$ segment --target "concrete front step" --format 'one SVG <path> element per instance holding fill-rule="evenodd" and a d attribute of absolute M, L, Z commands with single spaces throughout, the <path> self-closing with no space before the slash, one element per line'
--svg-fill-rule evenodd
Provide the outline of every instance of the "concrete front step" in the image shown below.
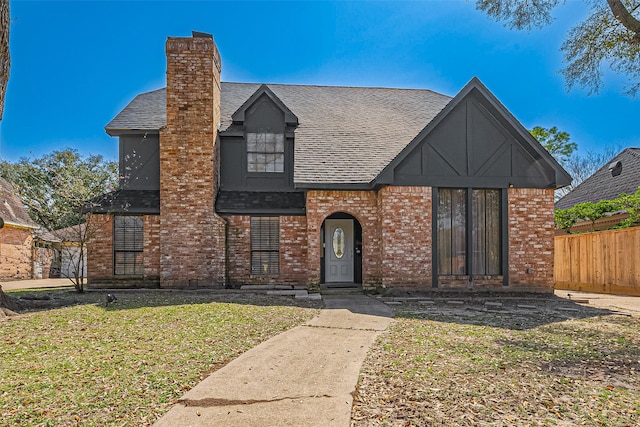
<path fill-rule="evenodd" d="M 242 285 L 239 290 L 256 291 L 268 291 L 272 290 L 295 291 L 306 291 L 308 287 L 297 285 Z"/>
<path fill-rule="evenodd" d="M 354 288 L 321 288 L 319 292 L 323 295 L 334 295 L 363 294 L 363 292 L 362 288 L 358 288 L 352 287 Z"/>
<path fill-rule="evenodd" d="M 302 297 L 308 296 L 308 291 L 304 290 L 269 290 L 268 292 L 267 290 L 267 295 L 283 296 L 287 296 Z"/>

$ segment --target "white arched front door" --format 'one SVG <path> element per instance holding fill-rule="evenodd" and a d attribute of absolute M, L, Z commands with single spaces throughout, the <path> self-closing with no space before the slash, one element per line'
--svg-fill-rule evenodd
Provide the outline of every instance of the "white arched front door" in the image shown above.
<path fill-rule="evenodd" d="M 325 282 L 330 283 L 354 282 L 354 225 L 352 219 L 327 219 L 325 222 Z"/>

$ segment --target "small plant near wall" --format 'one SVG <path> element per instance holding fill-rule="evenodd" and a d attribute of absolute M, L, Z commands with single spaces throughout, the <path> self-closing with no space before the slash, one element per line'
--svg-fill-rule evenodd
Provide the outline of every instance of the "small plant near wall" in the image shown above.
<path fill-rule="evenodd" d="M 640 224 L 640 186 L 635 193 L 630 194 L 622 193 L 616 198 L 612 200 L 601 200 L 597 202 L 584 202 L 567 209 L 559 209 L 555 211 L 554 222 L 555 227 L 570 233 L 573 226 L 580 222 L 587 221 L 591 222 L 594 227 L 597 220 L 615 213 L 626 212 L 628 216 L 618 224 L 610 228 L 615 229 L 632 227 Z"/>

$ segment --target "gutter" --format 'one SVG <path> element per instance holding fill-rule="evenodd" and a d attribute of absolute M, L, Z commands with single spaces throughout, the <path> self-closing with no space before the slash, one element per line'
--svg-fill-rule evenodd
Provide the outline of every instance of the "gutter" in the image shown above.
<path fill-rule="evenodd" d="M 36 230 L 41 228 L 42 227 L 36 225 L 34 226 L 18 223 L 11 221 L 6 221 L 2 218 L 0 216 L 0 229 L 6 226 L 9 226 L 13 228 L 32 230 Z"/>

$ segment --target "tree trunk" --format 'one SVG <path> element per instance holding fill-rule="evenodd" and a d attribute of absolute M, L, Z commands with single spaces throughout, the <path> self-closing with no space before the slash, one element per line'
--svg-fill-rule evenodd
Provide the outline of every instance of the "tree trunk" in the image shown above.
<path fill-rule="evenodd" d="M 607 2 L 616 19 L 626 28 L 630 31 L 634 33 L 633 39 L 634 39 L 636 43 L 640 43 L 640 21 L 635 18 L 626 8 L 623 3 L 619 0 L 607 0 Z"/>
<path fill-rule="evenodd" d="M 2 289 L 2 287 L 0 284 L 0 318 L 17 314 L 13 311 L 19 308 L 13 299 L 5 294 Z"/>

